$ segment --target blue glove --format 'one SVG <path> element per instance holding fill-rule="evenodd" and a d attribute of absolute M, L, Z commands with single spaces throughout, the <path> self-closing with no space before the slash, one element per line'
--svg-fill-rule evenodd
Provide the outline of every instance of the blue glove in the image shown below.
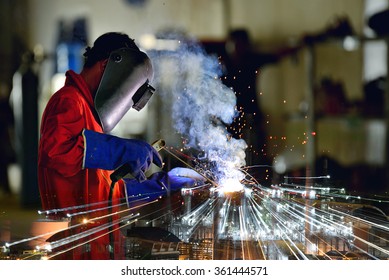
<path fill-rule="evenodd" d="M 112 170 L 116 169 L 124 164 L 128 164 L 132 175 L 139 181 L 145 180 L 144 174 L 150 167 L 151 163 L 155 163 L 158 167 L 162 167 L 162 160 L 158 152 L 150 145 L 146 142 L 140 140 L 119 138 L 115 136 L 84 129 L 83 133 L 84 139 L 84 168 L 95 168 L 107 170 Z"/>
<path fill-rule="evenodd" d="M 155 173 L 147 180 L 143 182 L 139 182 L 133 179 L 124 179 L 126 187 L 127 197 L 129 199 L 139 199 L 143 198 L 148 201 L 151 201 L 167 194 L 167 191 L 174 192 L 184 187 L 193 187 L 198 180 L 195 178 L 179 176 L 172 174 L 174 170 L 167 172 L 159 172 Z"/>

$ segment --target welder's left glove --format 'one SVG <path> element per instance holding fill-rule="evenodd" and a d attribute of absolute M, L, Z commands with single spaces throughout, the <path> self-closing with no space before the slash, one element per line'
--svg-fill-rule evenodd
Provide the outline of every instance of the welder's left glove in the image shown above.
<path fill-rule="evenodd" d="M 204 178 L 196 172 L 189 169 L 183 168 L 175 168 L 170 171 L 166 173 L 162 171 L 155 173 L 147 180 L 142 182 L 138 182 L 137 180 L 124 178 L 124 180 L 126 187 L 126 195 L 129 200 L 138 199 L 143 199 L 149 201 L 151 201 L 165 195 L 169 192 L 174 192 L 182 188 L 187 187 L 191 187 L 195 186 L 198 182 L 204 181 Z"/>

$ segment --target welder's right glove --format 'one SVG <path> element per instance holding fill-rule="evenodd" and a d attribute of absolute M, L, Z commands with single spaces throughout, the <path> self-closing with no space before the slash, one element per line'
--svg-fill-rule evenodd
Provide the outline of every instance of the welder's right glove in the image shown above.
<path fill-rule="evenodd" d="M 155 163 L 158 167 L 162 167 L 162 160 L 159 154 L 151 145 L 144 141 L 133 139 L 126 139 L 85 129 L 83 130 L 84 141 L 84 157 L 83 168 L 95 168 L 107 170 L 114 170 L 123 165 L 124 164 L 128 164 L 132 175 L 139 181 L 143 181 L 146 179 L 144 174 L 150 167 L 151 163 Z"/>

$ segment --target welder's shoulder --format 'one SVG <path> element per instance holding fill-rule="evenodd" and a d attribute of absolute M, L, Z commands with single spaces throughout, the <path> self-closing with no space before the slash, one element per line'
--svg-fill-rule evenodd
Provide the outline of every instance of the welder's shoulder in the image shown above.
<path fill-rule="evenodd" d="M 51 99 L 57 100 L 64 99 L 69 98 L 67 99 L 72 99 L 76 100 L 80 98 L 81 94 L 77 88 L 72 86 L 65 86 L 61 88 L 56 92 L 52 95 Z"/>
<path fill-rule="evenodd" d="M 47 102 L 47 107 L 67 107 L 80 106 L 83 102 L 84 104 L 83 99 L 80 94 L 76 88 L 72 87 L 65 86 L 52 95 L 48 103 Z"/>

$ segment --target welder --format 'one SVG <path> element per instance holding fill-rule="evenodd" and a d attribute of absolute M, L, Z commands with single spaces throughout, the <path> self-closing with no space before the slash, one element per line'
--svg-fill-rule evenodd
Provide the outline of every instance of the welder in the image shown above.
<path fill-rule="evenodd" d="M 108 32 L 97 38 L 92 47 L 86 47 L 84 67 L 79 74 L 71 70 L 67 70 L 65 85 L 50 98 L 42 117 L 39 148 L 38 171 L 39 186 L 43 210 L 70 208 L 67 212 L 59 212 L 56 218 L 60 218 L 61 213 L 68 214 L 72 212 L 72 207 L 83 206 L 83 210 L 103 207 L 97 203 L 108 201 L 112 182 L 110 176 L 113 171 L 125 165 L 134 178 L 126 181 L 118 180 L 110 199 L 114 202 L 132 194 L 152 193 L 163 196 L 166 190 L 161 189 L 161 184 L 169 184 L 172 191 L 195 183 L 193 178 L 176 176 L 169 172 L 146 178 L 144 174 L 152 164 L 162 167 L 162 159 L 158 152 L 144 140 L 126 139 L 109 134 L 130 108 L 140 111 L 144 107 L 155 90 L 150 84 L 153 78 L 152 64 L 148 56 L 138 48 L 133 39 L 124 33 Z M 107 236 L 105 236 L 88 243 L 88 247 L 80 247 L 64 258 L 80 259 L 109 259 Z"/>

